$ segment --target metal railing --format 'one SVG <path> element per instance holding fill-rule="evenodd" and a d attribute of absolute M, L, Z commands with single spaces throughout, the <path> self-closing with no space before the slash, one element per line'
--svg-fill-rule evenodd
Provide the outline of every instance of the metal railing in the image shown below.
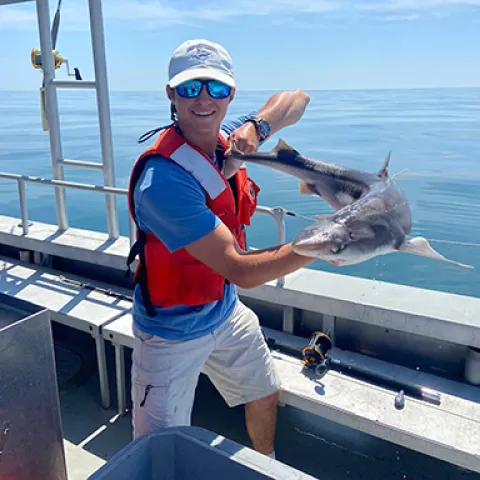
<path fill-rule="evenodd" d="M 12 180 L 17 182 L 18 188 L 21 217 L 21 224 L 24 236 L 29 234 L 29 225 L 28 210 L 26 192 L 26 183 L 36 183 L 56 187 L 69 188 L 107 194 L 128 196 L 128 190 L 123 188 L 102 186 L 97 185 L 73 182 L 16 174 L 0 172 L 0 179 Z M 277 227 L 277 237 L 279 245 L 285 243 L 286 239 L 286 228 L 284 218 L 286 210 L 281 207 L 276 207 L 272 208 L 264 206 L 257 206 L 256 213 L 267 215 L 273 218 Z M 136 238 L 136 226 L 129 214 L 129 233 L 130 245 L 133 245 Z M 278 279 L 277 285 L 284 286 L 284 277 Z M 59 225 L 59 229 L 66 230 Z"/>
<path fill-rule="evenodd" d="M 36 5 L 38 32 L 42 55 L 43 89 L 45 96 L 45 114 L 48 127 L 53 180 L 55 188 L 57 224 L 62 231 L 68 228 L 68 218 L 67 214 L 65 184 L 63 184 L 65 167 L 97 169 L 103 172 L 105 190 L 101 191 L 105 194 L 107 218 L 107 229 L 110 239 L 117 239 L 119 232 L 116 199 L 111 188 L 115 188 L 115 181 L 114 162 L 108 81 L 106 61 L 102 6 L 100 0 L 88 0 L 91 42 L 93 57 L 95 79 L 91 81 L 81 80 L 64 80 L 55 78 L 55 68 L 53 56 L 46 53 L 52 51 L 52 40 L 48 0 L 34 0 Z M 65 159 L 63 156 L 57 93 L 57 88 L 80 89 L 94 89 L 96 93 L 96 99 L 99 124 L 101 155 L 102 163 L 96 163 Z M 0 5 L 14 3 L 19 0 L 0 0 Z M 21 197 L 24 190 L 24 183 L 19 182 L 19 189 Z M 43 181 L 33 180 L 43 184 Z"/>

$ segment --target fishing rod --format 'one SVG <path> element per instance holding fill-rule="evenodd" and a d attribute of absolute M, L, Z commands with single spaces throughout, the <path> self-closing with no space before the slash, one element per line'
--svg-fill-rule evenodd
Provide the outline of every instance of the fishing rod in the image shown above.
<path fill-rule="evenodd" d="M 331 352 L 333 344 L 330 338 L 324 333 L 320 331 L 314 331 L 310 339 L 309 344 L 302 349 L 302 358 L 305 369 L 314 371 L 319 378 L 323 378 L 329 370 L 334 370 L 345 374 L 354 377 L 374 383 L 399 393 L 395 398 L 395 407 L 399 409 L 403 408 L 404 404 L 404 394 L 433 404 L 440 405 L 441 399 L 440 394 L 430 389 L 415 383 L 402 381 L 391 375 L 369 368 L 354 361 L 349 361 L 334 357 Z"/>
<path fill-rule="evenodd" d="M 66 64 L 67 72 L 67 76 L 74 76 L 76 80 L 83 80 L 79 68 L 74 67 L 74 73 L 71 73 L 68 59 L 63 57 L 56 51 L 56 47 L 61 17 L 61 6 L 62 0 L 58 0 L 56 11 L 52 22 L 51 35 L 52 52 L 54 65 L 55 70 L 60 68 L 62 64 Z M 42 81 L 42 85 L 40 88 L 40 103 L 42 127 L 44 131 L 48 131 L 48 125 L 46 111 L 45 84 L 45 77 L 43 76 Z M 33 48 L 31 51 L 30 56 L 31 63 L 34 69 L 39 69 L 43 71 L 42 54 L 40 49 Z"/>

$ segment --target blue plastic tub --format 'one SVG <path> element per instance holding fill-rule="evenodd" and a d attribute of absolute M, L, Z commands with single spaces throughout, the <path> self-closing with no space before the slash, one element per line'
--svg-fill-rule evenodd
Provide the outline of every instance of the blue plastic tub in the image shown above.
<path fill-rule="evenodd" d="M 315 477 L 310 476 L 212 432 L 198 427 L 176 427 L 157 431 L 133 441 L 113 457 L 90 477 L 89 480 L 187 480 L 218 479 L 253 480 L 268 479 L 311 480 Z"/>

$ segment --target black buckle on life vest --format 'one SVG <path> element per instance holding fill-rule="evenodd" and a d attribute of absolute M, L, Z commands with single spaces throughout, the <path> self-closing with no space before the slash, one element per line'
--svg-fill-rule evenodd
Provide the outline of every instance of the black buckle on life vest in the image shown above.
<path fill-rule="evenodd" d="M 125 273 L 126 277 L 130 277 L 131 273 L 130 265 L 138 255 L 139 259 L 139 267 L 134 277 L 134 283 L 139 285 L 140 290 L 147 314 L 151 317 L 156 317 L 156 311 L 151 301 L 147 285 L 147 276 L 145 256 L 145 251 L 144 249 L 146 241 L 146 233 L 137 228 L 138 234 L 138 238 L 131 248 L 126 262 L 127 266 L 127 269 Z"/>

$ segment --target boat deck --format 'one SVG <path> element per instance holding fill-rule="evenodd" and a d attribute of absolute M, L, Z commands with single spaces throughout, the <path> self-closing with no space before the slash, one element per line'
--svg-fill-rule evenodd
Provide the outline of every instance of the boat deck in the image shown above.
<path fill-rule="evenodd" d="M 404 479 L 427 480 L 472 480 L 478 478 L 478 474 L 338 424 L 326 419 L 312 423 L 312 416 L 292 407 L 287 406 L 279 409 L 276 443 L 276 455 L 278 460 L 322 480 L 371 480 Z M 101 408 L 98 399 L 99 379 L 93 365 L 91 373 L 75 385 L 67 385 L 60 394 L 61 414 L 69 480 L 84 480 L 132 439 L 131 413 L 121 416 L 117 414 L 115 402 L 108 410 Z M 208 429 L 246 446 L 250 446 L 244 423 L 244 407 L 229 408 L 205 376 L 201 374 L 192 417 L 192 424 Z M 94 345 L 80 342 L 71 333 L 62 331 L 60 337 L 71 339 L 60 344 L 82 355 L 94 354 Z M 109 366 L 115 362 L 113 349 L 107 347 L 107 361 Z M 57 333 L 61 326 L 56 326 L 55 337 Z M 127 356 L 127 369 L 131 368 Z M 113 374 L 109 383 L 114 384 Z"/>
<path fill-rule="evenodd" d="M 439 459 L 443 469 L 457 471 L 453 465 L 460 465 L 476 471 L 480 471 L 480 389 L 390 364 L 382 366 L 400 377 L 407 376 L 442 392 L 442 405 L 436 406 L 407 397 L 405 409 L 398 411 L 394 408 L 395 393 L 332 371 L 320 381 L 302 375 L 300 361 L 275 350 L 274 357 L 282 379 L 281 401 L 286 405 L 280 412 L 294 412 L 307 420 L 301 444 L 311 435 L 314 450 L 323 449 L 325 440 L 331 433 L 341 431 L 343 438 L 361 436 L 362 449 L 373 442 L 380 451 L 387 445 L 399 452 L 404 445 L 409 448 L 407 456 L 414 455 L 413 449 L 423 459 L 425 453 Z M 68 280 L 82 278 L 3 257 L 0 278 L 1 290 L 5 293 L 51 309 L 56 326 L 65 329 L 77 338 L 84 337 L 96 347 L 79 363 L 89 362 L 98 379 L 90 381 L 73 395 L 62 393 L 62 410 L 65 421 L 65 436 L 68 456 L 72 458 L 72 468 L 89 468 L 91 458 L 93 468 L 97 467 L 130 440 L 129 414 L 125 417 L 117 416 L 119 404 L 110 401 L 110 392 L 114 392 L 119 385 L 113 372 L 121 372 L 125 392 L 129 392 L 129 366 L 119 369 L 118 344 L 123 349 L 132 345 L 130 302 L 95 291 L 90 291 L 81 285 L 68 284 Z M 234 411 L 227 410 L 221 402 L 212 409 L 212 399 L 218 396 L 210 390 L 200 425 L 248 445 L 242 421 Z M 289 418 L 284 421 L 284 428 L 288 433 L 282 439 L 282 444 L 289 437 L 295 437 L 300 421 Z M 108 391 L 108 410 L 101 410 L 99 390 L 103 394 Z M 285 452 L 285 462 L 304 471 L 304 466 L 294 465 L 299 460 Z M 296 337 L 266 329 L 267 335 L 288 338 L 293 343 Z M 105 437 L 105 445 L 98 450 L 101 455 L 94 454 L 90 447 Z M 381 361 L 363 356 L 362 361 L 372 362 L 377 369 L 382 367 Z M 111 441 L 105 432 L 122 427 L 124 433 L 114 434 Z M 314 461 L 310 474 L 324 477 Z M 367 448 L 366 458 L 378 456 Z M 343 444 L 336 438 L 330 441 L 335 445 Z M 68 361 L 59 366 L 68 370 Z M 451 462 L 447 469 L 442 459 Z M 103 357 L 97 363 L 99 352 Z M 317 427 L 322 433 L 314 433 Z M 347 446 L 339 449 L 349 451 Z M 94 327 L 99 329 L 94 335 Z"/>

